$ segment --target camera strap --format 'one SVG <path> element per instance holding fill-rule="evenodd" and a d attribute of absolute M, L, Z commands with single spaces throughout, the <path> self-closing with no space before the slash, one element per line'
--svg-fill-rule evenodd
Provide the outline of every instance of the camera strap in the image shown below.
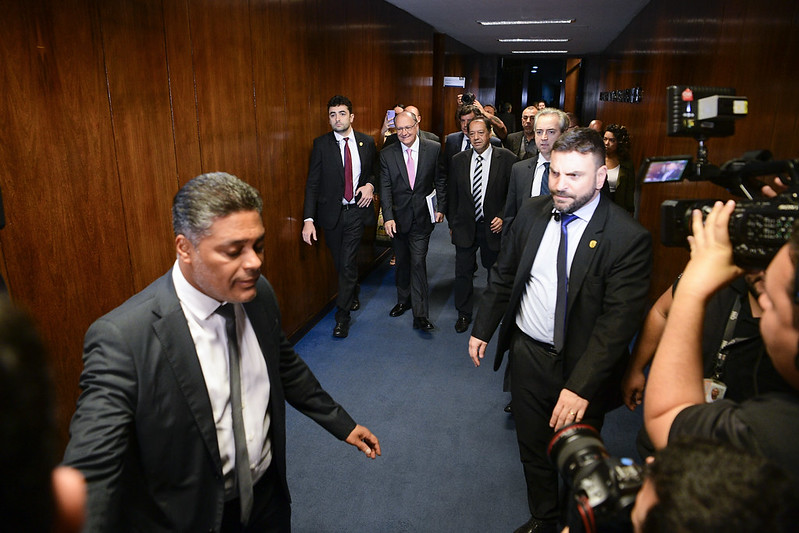
<path fill-rule="evenodd" d="M 741 296 L 737 295 L 726 324 L 722 340 L 717 353 L 715 365 L 711 380 L 721 381 L 723 374 L 724 366 L 729 348 L 734 345 L 750 339 L 746 338 L 738 338 L 734 337 L 735 328 L 740 312 L 742 305 Z"/>

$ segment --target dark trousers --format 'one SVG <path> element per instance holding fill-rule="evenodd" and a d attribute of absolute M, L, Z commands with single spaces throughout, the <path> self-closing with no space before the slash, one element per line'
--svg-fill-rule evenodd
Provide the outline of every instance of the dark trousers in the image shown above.
<path fill-rule="evenodd" d="M 555 431 L 548 426 L 551 416 L 565 382 L 562 357 L 538 343 L 516 328 L 511 341 L 509 360 L 511 376 L 511 389 L 513 412 L 516 423 L 517 439 L 527 487 L 528 504 L 532 517 L 547 522 L 556 522 L 560 516 L 558 505 L 558 474 L 556 468 L 547 456 L 547 447 Z M 589 411 L 582 421 L 601 431 L 604 415 L 593 415 L 589 406 Z"/>
<path fill-rule="evenodd" d="M 398 303 L 411 303 L 414 317 L 422 317 L 427 318 L 429 314 L 428 301 L 428 285 L 426 261 L 430 237 L 430 231 L 426 229 L 420 229 L 415 220 L 407 232 L 396 233 L 393 239 L 393 247 L 396 258 L 395 269 L 395 278 L 397 289 Z"/>
<path fill-rule="evenodd" d="M 343 208 L 338 224 L 333 228 L 325 231 L 325 241 L 331 253 L 338 276 L 338 293 L 336 299 L 336 321 L 348 320 L 353 300 L 356 295 L 358 274 L 357 254 L 364 230 L 362 211 L 354 205 L 348 208 Z"/>
<path fill-rule="evenodd" d="M 254 496 L 253 508 L 247 526 L 242 525 L 240 519 L 240 502 L 238 498 L 225 503 L 222 522 L 221 533 L 291 533 L 291 508 L 287 496 L 282 488 L 276 469 L 272 464 L 253 488 Z"/>
<path fill-rule="evenodd" d="M 455 306 L 460 315 L 465 315 L 471 318 L 474 304 L 473 281 L 476 256 L 479 247 L 482 266 L 490 271 L 498 256 L 499 251 L 492 250 L 488 245 L 486 221 L 476 222 L 475 240 L 471 247 L 460 247 L 456 245 L 455 268 L 454 298 Z"/>

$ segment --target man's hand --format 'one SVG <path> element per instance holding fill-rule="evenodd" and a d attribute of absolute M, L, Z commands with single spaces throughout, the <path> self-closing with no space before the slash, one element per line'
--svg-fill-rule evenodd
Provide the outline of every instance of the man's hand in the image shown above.
<path fill-rule="evenodd" d="M 503 219 L 499 217 L 496 217 L 491 221 L 490 226 L 490 230 L 494 233 L 500 233 L 502 229 L 503 221 Z"/>
<path fill-rule="evenodd" d="M 304 221 L 302 232 L 302 237 L 305 243 L 312 246 L 312 240 L 315 241 L 317 240 L 316 230 L 313 221 Z"/>
<path fill-rule="evenodd" d="M 717 202 L 703 224 L 701 212 L 695 209 L 692 215 L 692 235 L 688 237 L 691 253 L 691 258 L 687 265 L 677 288 L 677 292 L 690 295 L 703 301 L 707 300 L 711 295 L 743 273 L 742 269 L 733 263 L 732 250 L 729 235 L 729 219 L 735 207 L 735 202 L 731 200 L 724 204 Z"/>
<path fill-rule="evenodd" d="M 356 425 L 345 441 L 365 453 L 366 456 L 373 459 L 377 456 L 381 455 L 381 451 L 379 441 L 377 437 L 371 433 L 369 429 L 360 425 Z"/>
<path fill-rule="evenodd" d="M 384 229 L 387 235 L 391 238 L 395 237 L 396 231 L 396 223 L 393 219 L 389 221 L 384 221 Z"/>
<path fill-rule="evenodd" d="M 621 384 L 624 403 L 633 412 L 636 407 L 642 403 L 643 394 L 646 382 L 646 377 L 641 369 L 633 368 L 631 364 L 628 368 Z"/>
<path fill-rule="evenodd" d="M 440 223 L 443 222 L 445 217 L 443 213 L 439 212 L 436 212 L 435 217 L 436 223 Z"/>
<path fill-rule="evenodd" d="M 469 354 L 471 359 L 476 367 L 480 367 L 480 360 L 484 358 L 487 342 L 479 339 L 471 335 L 469 342 Z"/>
<path fill-rule="evenodd" d="M 554 409 L 549 425 L 556 431 L 568 424 L 575 422 L 580 422 L 583 418 L 589 402 L 570 390 L 564 388 L 561 392 L 557 403 Z"/>
<path fill-rule="evenodd" d="M 361 197 L 358 202 L 358 206 L 363 208 L 369 206 L 371 203 L 373 198 L 374 188 L 372 184 L 368 183 L 367 184 L 357 189 L 355 193 L 356 198 L 360 193 Z"/>

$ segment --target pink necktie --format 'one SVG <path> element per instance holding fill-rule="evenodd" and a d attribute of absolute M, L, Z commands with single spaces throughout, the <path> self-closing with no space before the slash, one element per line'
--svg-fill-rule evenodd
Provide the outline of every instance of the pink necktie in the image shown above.
<path fill-rule="evenodd" d="M 412 151 L 409 147 L 406 151 L 407 153 L 407 164 L 406 166 L 407 170 L 411 189 L 413 189 L 415 184 L 415 174 L 416 176 L 415 168 L 413 162 L 412 155 Z"/>

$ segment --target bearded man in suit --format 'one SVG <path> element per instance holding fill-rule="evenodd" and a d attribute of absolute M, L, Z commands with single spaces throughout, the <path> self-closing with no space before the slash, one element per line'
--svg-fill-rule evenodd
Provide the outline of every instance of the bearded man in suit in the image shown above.
<path fill-rule="evenodd" d="M 87 331 L 84 347 L 84 369 L 80 379 L 82 391 L 71 425 L 65 463 L 82 471 L 89 486 L 86 532 L 286 532 L 290 531 L 290 500 L 286 478 L 286 401 L 340 439 L 345 440 L 372 458 L 381 453 L 378 439 L 367 429 L 357 424 L 324 390 L 283 334 L 276 295 L 260 271 L 263 260 L 264 233 L 261 197 L 254 188 L 228 173 L 211 173 L 194 178 L 178 191 L 172 206 L 177 259 L 171 270 L 119 307 L 97 320 Z"/>
<path fill-rule="evenodd" d="M 559 515 L 557 470 L 547 457 L 547 446 L 556 431 L 567 424 L 582 422 L 600 430 L 607 411 L 621 404 L 620 385 L 629 356 L 628 346 L 644 317 L 652 263 L 650 234 L 601 192 L 607 173 L 603 140 L 598 133 L 586 128 L 575 128 L 559 138 L 552 149 L 548 182 L 550 193 L 525 201 L 505 238 L 477 316 L 469 343 L 469 355 L 478 367 L 493 332 L 500 326 L 494 369 L 499 369 L 505 351 L 509 350 L 512 401 L 520 453 L 526 479 L 530 519 L 515 531 L 519 533 L 555 533 Z"/>

